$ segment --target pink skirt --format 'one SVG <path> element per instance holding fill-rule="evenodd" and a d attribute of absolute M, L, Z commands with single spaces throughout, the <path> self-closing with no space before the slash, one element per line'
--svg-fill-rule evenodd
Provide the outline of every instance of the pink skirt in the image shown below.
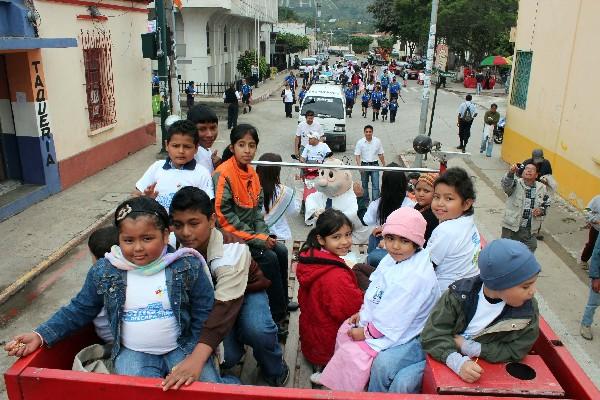
<path fill-rule="evenodd" d="M 347 320 L 339 328 L 336 339 L 335 351 L 332 358 L 326 366 L 321 375 L 320 380 L 321 384 L 330 389 L 335 390 L 354 392 L 363 392 L 369 380 L 371 366 L 377 353 L 375 350 L 371 349 L 365 341 L 354 341 L 347 335 L 347 331 L 353 327 Z"/>

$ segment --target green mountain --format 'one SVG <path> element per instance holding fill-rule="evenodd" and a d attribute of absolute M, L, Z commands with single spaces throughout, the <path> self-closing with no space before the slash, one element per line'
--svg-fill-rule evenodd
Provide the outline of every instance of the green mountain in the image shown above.
<path fill-rule="evenodd" d="M 370 25 L 373 21 L 371 15 L 367 10 L 367 6 L 372 2 L 369 0 L 318 0 L 317 2 L 321 7 L 321 16 L 320 20 L 325 22 L 331 19 L 347 22 L 352 21 L 362 23 L 358 25 Z M 304 20 L 314 18 L 315 14 L 315 0 L 279 0 L 279 7 L 285 7 L 290 9 Z"/>

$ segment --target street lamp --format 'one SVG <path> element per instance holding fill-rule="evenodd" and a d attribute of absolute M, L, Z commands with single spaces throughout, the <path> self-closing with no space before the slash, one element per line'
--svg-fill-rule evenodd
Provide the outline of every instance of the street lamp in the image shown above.
<path fill-rule="evenodd" d="M 316 0 L 315 1 L 315 13 L 314 32 L 315 54 L 316 53 L 318 53 L 317 44 L 317 21 L 319 17 L 320 19 L 321 13 L 321 4 Z"/>

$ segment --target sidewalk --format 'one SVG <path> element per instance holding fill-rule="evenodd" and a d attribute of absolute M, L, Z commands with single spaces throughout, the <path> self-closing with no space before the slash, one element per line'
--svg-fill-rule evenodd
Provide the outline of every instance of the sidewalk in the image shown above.
<path fill-rule="evenodd" d="M 160 148 L 155 144 L 140 151 L 71 187 L 32 206 L 20 213 L 0 223 L 0 253 L 3 257 L 0 271 L 2 278 L 0 282 L 0 305 L 78 244 L 87 239 L 88 234 L 112 218 L 115 207 L 130 196 L 135 188 L 135 183 L 151 163 L 155 161 Z M 284 75 L 288 72 L 282 72 L 272 80 L 267 80 L 255 90 L 254 104 L 265 100 L 274 92 L 282 87 Z M 227 135 L 222 127 L 216 147 L 220 148 Z M 214 99 L 215 104 L 222 100 Z"/>
<path fill-rule="evenodd" d="M 445 90 L 461 95 L 465 95 L 470 94 L 474 96 L 476 95 L 476 88 L 465 88 L 462 82 L 455 82 L 448 80 Z M 482 90 L 482 95 L 487 96 L 502 97 L 506 96 L 504 87 L 501 83 L 497 83 L 494 89 L 490 90 Z"/>

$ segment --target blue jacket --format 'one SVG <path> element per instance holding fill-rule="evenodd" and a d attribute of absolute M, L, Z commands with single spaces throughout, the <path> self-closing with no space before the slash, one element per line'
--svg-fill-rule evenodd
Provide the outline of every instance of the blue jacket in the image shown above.
<path fill-rule="evenodd" d="M 589 277 L 592 279 L 600 279 L 600 240 L 597 239 L 594 247 L 590 261 L 589 268 Z"/>
<path fill-rule="evenodd" d="M 390 93 L 394 93 L 394 94 L 400 91 L 401 86 L 400 85 L 397 81 L 390 86 Z"/>
<path fill-rule="evenodd" d="M 389 85 L 389 81 L 390 81 L 388 76 L 384 75 L 385 76 L 382 76 L 380 81 L 382 86 L 387 86 Z"/>
<path fill-rule="evenodd" d="M 374 91 L 371 95 L 371 100 L 375 103 L 381 103 L 381 102 L 383 98 L 383 93 L 379 91 Z"/>
<path fill-rule="evenodd" d="M 93 321 L 104 305 L 110 325 L 112 335 L 115 339 L 111 357 L 113 361 L 119 353 L 121 341 L 121 322 L 124 311 L 127 272 L 116 268 L 102 257 L 89 271 L 82 288 L 69 304 L 60 309 L 47 321 L 34 330 L 43 337 L 45 343 L 51 346 Z M 191 353 L 198 342 L 203 324 L 212 309 L 214 301 L 214 290 L 198 259 L 193 257 L 182 257 L 165 268 L 166 282 L 171 308 L 178 322 L 181 333 L 177 341 L 181 350 L 187 355 Z"/>
<path fill-rule="evenodd" d="M 252 90 L 251 86 L 247 84 L 243 84 L 241 88 L 242 90 L 242 94 L 245 95 L 250 94 Z"/>
<path fill-rule="evenodd" d="M 363 94 L 361 98 L 362 102 L 368 102 L 370 99 L 370 94 L 366 92 L 364 93 Z"/>
<path fill-rule="evenodd" d="M 350 99 L 354 100 L 356 96 L 357 93 L 355 92 L 357 91 L 352 88 L 349 88 L 345 90 L 345 95 L 346 99 Z"/>
<path fill-rule="evenodd" d="M 397 111 L 398 107 L 398 103 L 395 101 L 393 101 L 389 103 L 389 110 L 392 111 Z"/>

